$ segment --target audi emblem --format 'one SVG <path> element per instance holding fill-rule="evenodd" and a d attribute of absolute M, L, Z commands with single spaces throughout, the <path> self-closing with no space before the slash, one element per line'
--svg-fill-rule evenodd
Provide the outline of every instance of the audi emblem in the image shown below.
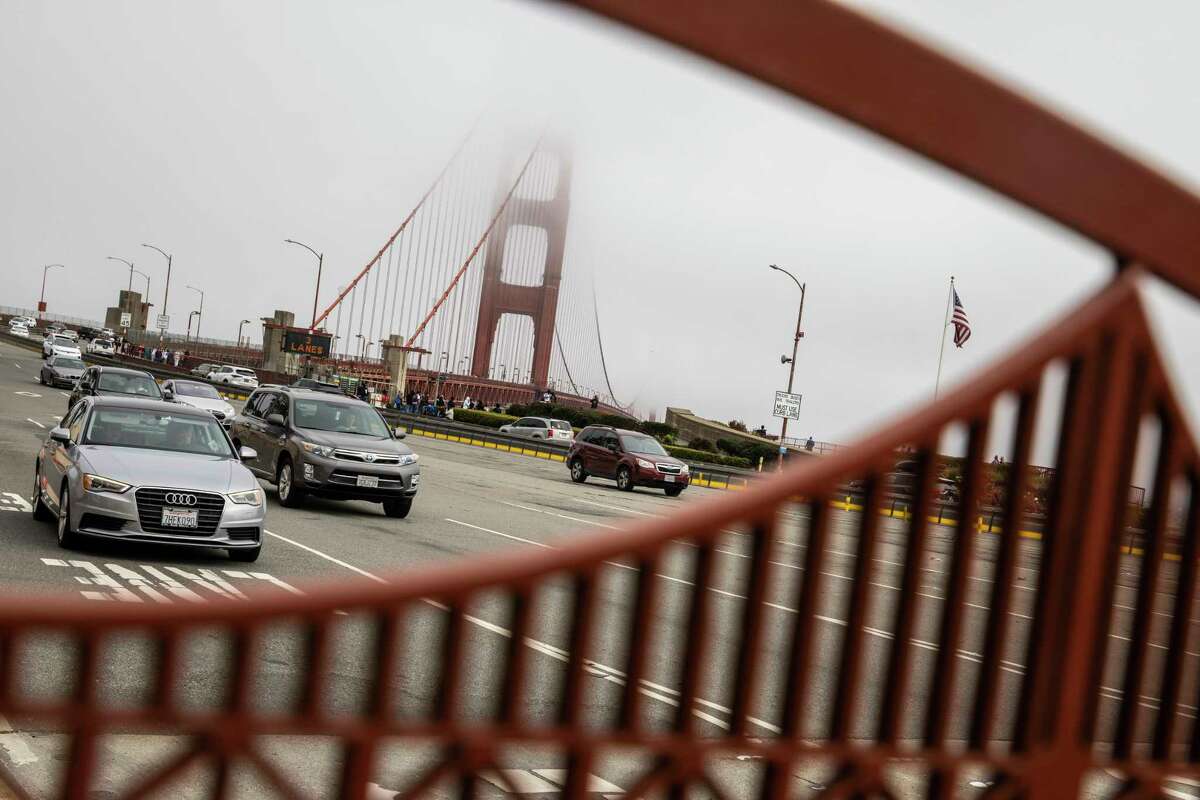
<path fill-rule="evenodd" d="M 176 492 L 170 492 L 165 495 L 165 503 L 172 505 L 191 506 L 195 506 L 198 501 L 196 495 L 192 494 Z"/>
<path fill-rule="evenodd" d="M 371 453 L 365 453 L 363 456 L 364 461 L 369 463 L 374 462 L 376 458 L 375 454 Z"/>

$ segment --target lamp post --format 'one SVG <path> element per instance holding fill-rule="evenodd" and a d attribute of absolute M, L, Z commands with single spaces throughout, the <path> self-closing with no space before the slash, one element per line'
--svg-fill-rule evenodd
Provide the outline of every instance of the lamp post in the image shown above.
<path fill-rule="evenodd" d="M 185 336 L 185 342 L 191 339 L 191 327 L 192 319 L 201 313 L 198 311 L 194 310 L 189 313 L 187 328 L 187 332 Z M 199 331 L 199 325 L 197 325 L 197 338 Z"/>
<path fill-rule="evenodd" d="M 314 295 L 312 322 L 310 326 L 310 331 L 315 329 L 316 324 L 320 282 L 323 265 L 323 253 L 319 253 L 311 247 L 301 242 L 290 239 L 284 239 L 285 243 L 289 243 L 295 245 L 303 247 L 315 256 L 318 261 L 318 268 L 316 284 Z"/>
<path fill-rule="evenodd" d="M 136 269 L 132 269 L 131 272 L 140 275 L 146 279 L 146 290 L 144 302 L 149 303 L 150 284 L 151 280 L 150 275 L 141 271 Z"/>
<path fill-rule="evenodd" d="M 790 361 L 788 385 L 787 392 L 792 395 L 795 366 L 798 344 L 803 335 L 801 325 L 806 293 L 806 283 L 802 283 L 790 272 L 772 263 L 770 269 L 783 273 L 793 280 L 800 290 L 801 296 L 795 334 L 793 344 L 793 353 Z M 783 418 L 780 438 L 779 469 L 782 469 L 785 449 L 785 441 L 788 424 L 788 417 Z"/>
<path fill-rule="evenodd" d="M 200 306 L 198 311 L 196 312 L 198 317 L 197 322 L 196 335 L 198 340 L 200 333 L 200 327 L 202 323 L 202 319 L 204 300 L 204 291 L 187 284 L 186 288 L 196 291 L 200 296 Z M 189 329 L 190 327 L 190 316 L 189 318 Z"/>
<path fill-rule="evenodd" d="M 247 319 L 243 319 L 239 324 L 237 341 L 238 343 L 238 347 L 241 347 L 242 343 L 242 334 L 243 326 L 252 321 Z"/>
<path fill-rule="evenodd" d="M 172 263 L 173 260 L 172 255 L 167 253 L 155 245 L 142 243 L 142 246 L 155 250 L 167 259 L 167 272 L 164 290 L 164 300 L 161 312 L 163 316 L 168 314 L 168 305 L 169 287 Z M 164 335 L 166 329 L 160 329 L 160 343 Z"/>
<path fill-rule="evenodd" d="M 127 291 L 132 292 L 132 283 L 134 268 L 134 263 L 123 258 L 110 256 L 105 258 L 108 260 L 113 260 L 121 262 L 127 265 L 130 271 Z"/>
<path fill-rule="evenodd" d="M 54 268 L 65 268 L 65 265 L 59 264 L 50 264 L 43 267 L 43 278 L 41 292 L 39 300 L 38 309 L 39 319 L 43 319 L 45 304 L 45 291 L 46 277 L 49 269 Z"/>
<path fill-rule="evenodd" d="M 360 361 L 362 358 L 362 352 L 364 348 L 364 340 L 365 338 L 363 334 L 360 333 L 355 335 L 355 338 L 359 340 L 359 345 L 358 349 L 359 353 L 358 357 Z"/>

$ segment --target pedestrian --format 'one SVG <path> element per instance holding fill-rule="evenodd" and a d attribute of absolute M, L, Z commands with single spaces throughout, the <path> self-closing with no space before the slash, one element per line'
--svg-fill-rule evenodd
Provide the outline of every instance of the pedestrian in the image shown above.
<path fill-rule="evenodd" d="M 356 387 L 356 397 L 363 401 L 367 401 L 367 391 L 366 382 L 359 380 Z"/>
<path fill-rule="evenodd" d="M 491 412 L 498 414 L 502 413 L 502 408 L 500 403 L 496 402 Z"/>
<path fill-rule="evenodd" d="M 548 402 L 553 405 L 557 403 L 557 398 L 556 394 L 552 388 L 547 393 L 549 398 Z"/>
<path fill-rule="evenodd" d="M 443 396 L 439 394 L 435 403 L 435 409 L 437 417 L 445 417 L 446 402 Z"/>
<path fill-rule="evenodd" d="M 401 409 L 404 403 L 404 399 L 403 394 L 401 390 L 397 389 L 393 399 L 392 405 L 394 409 L 399 410 Z"/>
<path fill-rule="evenodd" d="M 599 404 L 599 400 L 598 395 L 594 395 L 590 402 L 590 406 L 593 410 L 597 409 Z"/>
<path fill-rule="evenodd" d="M 464 398 L 462 407 L 467 410 L 472 409 L 472 400 L 469 394 Z"/>
<path fill-rule="evenodd" d="M 807 440 L 805 444 L 805 449 L 810 452 L 813 451 L 815 444 L 813 437 L 810 435 Z"/>
<path fill-rule="evenodd" d="M 542 402 L 547 404 L 551 402 L 551 393 L 548 389 L 543 392 L 542 397 Z"/>

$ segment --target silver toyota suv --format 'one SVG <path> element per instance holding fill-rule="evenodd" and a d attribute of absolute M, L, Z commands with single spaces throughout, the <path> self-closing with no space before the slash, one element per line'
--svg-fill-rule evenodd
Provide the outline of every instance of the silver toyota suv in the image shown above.
<path fill-rule="evenodd" d="M 159 400 L 112 396 L 91 396 L 80 399 L 48 436 L 35 462 L 33 514 L 37 520 L 57 520 L 58 542 L 67 549 L 84 537 L 226 549 L 234 560 L 252 562 L 260 555 L 265 515 L 264 491 L 242 461 L 253 462 L 257 455 L 250 447 L 237 450 L 222 427 L 209 412 Z"/>
<path fill-rule="evenodd" d="M 355 499 L 381 503 L 388 517 L 406 518 L 419 488 L 420 472 L 417 455 L 402 441 L 404 433 L 395 433 L 373 406 L 352 397 L 300 388 L 273 386 L 257 389 L 234 420 L 230 433 L 236 446 L 249 446 L 258 452 L 258 459 L 249 467 L 257 476 L 276 483 L 280 502 L 287 507 L 300 506 L 307 495 L 338 499 Z"/>

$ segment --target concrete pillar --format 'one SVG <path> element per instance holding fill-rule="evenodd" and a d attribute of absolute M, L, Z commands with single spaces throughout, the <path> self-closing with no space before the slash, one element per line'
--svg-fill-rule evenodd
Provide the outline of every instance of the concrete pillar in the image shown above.
<path fill-rule="evenodd" d="M 283 350 L 284 335 L 287 328 L 293 327 L 295 316 L 293 312 L 282 310 L 276 310 L 272 318 L 262 318 L 263 326 L 263 366 L 265 370 L 295 375 L 299 373 L 300 356 Z"/>
<path fill-rule="evenodd" d="M 404 347 L 404 336 L 397 334 L 392 334 L 383 344 L 383 359 L 387 367 L 389 384 L 389 398 L 395 396 L 396 392 L 404 390 L 406 381 L 408 351 Z"/>

